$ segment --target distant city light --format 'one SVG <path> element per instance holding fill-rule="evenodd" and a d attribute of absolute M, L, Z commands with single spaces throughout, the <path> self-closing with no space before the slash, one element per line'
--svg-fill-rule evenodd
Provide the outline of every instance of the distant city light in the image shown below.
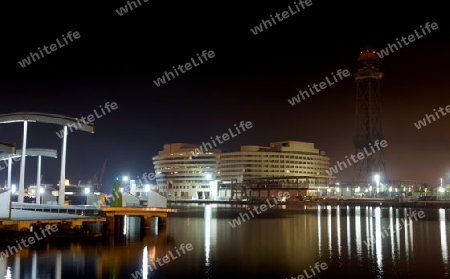
<path fill-rule="evenodd" d="M 379 174 L 375 174 L 374 177 L 376 184 L 377 182 L 377 187 L 378 187 L 380 179 L 380 175 Z"/>

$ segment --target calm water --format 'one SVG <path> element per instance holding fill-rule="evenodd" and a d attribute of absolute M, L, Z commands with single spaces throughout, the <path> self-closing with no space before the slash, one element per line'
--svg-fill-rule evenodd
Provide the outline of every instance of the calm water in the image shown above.
<path fill-rule="evenodd" d="M 152 270 L 145 268 L 143 278 L 289 278 L 307 274 L 313 278 L 450 278 L 449 245 L 450 210 L 423 210 L 426 217 L 408 220 L 406 214 L 418 209 L 405 209 L 370 207 L 274 207 L 233 228 L 228 223 L 242 212 L 246 212 L 246 207 L 241 205 L 172 205 L 180 211 L 168 218 L 166 228 L 143 233 L 139 232 L 140 219 L 131 217 L 126 219 L 123 237 L 95 242 L 59 242 L 37 243 L 0 262 L 0 271 L 8 278 L 133 278 L 132 273 L 141 278 L 136 272 L 152 263 Z M 314 277 L 310 267 L 317 263 L 326 263 L 328 269 L 316 271 Z M 179 246 L 183 244 L 192 244 L 192 251 L 181 252 Z M 154 261 L 165 256 L 166 263 L 160 260 L 161 265 Z M 395 232 L 389 232 L 388 228 L 394 228 Z M 1 246 L 1 252 L 7 247 Z M 404 224 L 400 218 L 406 219 Z"/>

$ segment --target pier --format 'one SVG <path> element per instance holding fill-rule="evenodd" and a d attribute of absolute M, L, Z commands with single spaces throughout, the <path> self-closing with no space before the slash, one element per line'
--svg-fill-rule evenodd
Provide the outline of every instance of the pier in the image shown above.
<path fill-rule="evenodd" d="M 113 236 L 122 230 L 125 216 L 130 216 L 141 217 L 141 229 L 149 229 L 152 225 L 165 225 L 168 212 L 177 212 L 177 210 L 168 208 L 136 206 L 120 207 L 99 207 L 92 205 L 44 205 L 25 203 L 11 202 L 10 218 L 0 218 L 0 231 L 13 233 L 30 232 L 53 225 L 57 225 L 59 233 L 63 238 L 65 232 L 72 235 L 75 234 L 80 237 L 84 235 L 89 236 L 93 235 L 98 236 L 104 235 Z M 156 221 L 156 224 L 151 223 Z"/>

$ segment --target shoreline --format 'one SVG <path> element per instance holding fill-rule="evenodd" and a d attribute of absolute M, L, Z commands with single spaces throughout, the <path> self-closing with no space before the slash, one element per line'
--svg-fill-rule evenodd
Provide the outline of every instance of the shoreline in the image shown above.
<path fill-rule="evenodd" d="M 294 201 L 278 202 L 278 206 L 282 205 L 291 206 L 338 206 L 336 205 L 345 206 L 373 206 L 388 207 L 411 208 L 432 208 L 437 209 L 441 208 L 446 209 L 450 209 L 450 200 L 434 201 L 402 201 L 383 199 L 371 199 L 367 198 L 365 199 L 344 199 L 340 200 L 332 199 L 326 199 L 315 201 Z M 189 204 L 228 204 L 232 205 L 263 204 L 265 200 L 245 201 L 212 200 L 168 200 L 167 204 L 178 204 L 182 203 Z"/>

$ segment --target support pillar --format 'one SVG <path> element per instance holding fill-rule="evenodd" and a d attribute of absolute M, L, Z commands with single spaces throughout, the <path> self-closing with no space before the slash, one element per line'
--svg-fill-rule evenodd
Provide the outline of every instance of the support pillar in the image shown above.
<path fill-rule="evenodd" d="M 149 216 L 142 216 L 141 219 L 141 229 L 145 230 L 149 230 L 151 227 L 151 217 Z"/>
<path fill-rule="evenodd" d="M 8 174 L 7 183 L 8 189 L 11 189 L 11 194 L 12 192 L 11 186 L 12 188 L 11 181 L 11 174 L 12 162 L 12 158 L 10 158 L 12 157 L 8 158 L 8 172 L 7 176 Z"/>
<path fill-rule="evenodd" d="M 61 279 L 62 267 L 62 254 L 61 250 L 57 250 L 56 254 L 55 265 L 55 278 L 57 279 Z"/>
<path fill-rule="evenodd" d="M 106 232 L 108 236 L 114 236 L 115 232 L 115 216 L 113 215 L 111 216 L 107 216 L 106 219 Z"/>
<path fill-rule="evenodd" d="M 118 235 L 123 235 L 124 221 L 125 216 L 116 216 L 116 220 L 115 224 L 116 230 L 116 234 L 114 235 L 120 236 Z"/>
<path fill-rule="evenodd" d="M 66 156 L 67 136 L 68 132 L 67 130 L 67 126 L 64 126 L 63 133 L 62 151 L 61 154 L 62 154 L 61 159 L 61 167 L 60 184 L 59 189 L 58 204 L 60 205 L 64 205 L 65 201 L 65 174 Z"/>
<path fill-rule="evenodd" d="M 40 204 L 40 199 L 41 195 L 40 191 L 41 177 L 41 156 L 38 156 L 37 174 L 36 191 L 36 204 Z"/>
<path fill-rule="evenodd" d="M 165 217 L 159 216 L 161 217 L 156 217 L 157 219 L 157 223 L 158 227 L 165 227 L 167 224 L 167 217 Z"/>
<path fill-rule="evenodd" d="M 27 127 L 28 121 L 24 121 L 23 136 L 22 146 L 21 163 L 20 173 L 19 190 L 18 202 L 23 204 L 24 200 L 24 187 L 25 167 L 25 160 L 26 152 L 27 132 Z"/>
<path fill-rule="evenodd" d="M 14 275 L 13 279 L 19 279 L 21 278 L 20 273 L 20 269 L 21 261 L 20 254 L 18 253 L 16 253 L 14 258 L 14 262 L 13 277 Z"/>

